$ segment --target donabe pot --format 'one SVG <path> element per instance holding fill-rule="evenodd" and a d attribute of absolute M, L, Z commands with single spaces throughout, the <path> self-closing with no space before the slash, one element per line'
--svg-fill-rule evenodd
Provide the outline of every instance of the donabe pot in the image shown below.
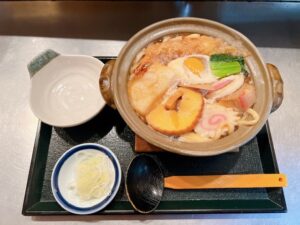
<path fill-rule="evenodd" d="M 276 110 L 281 104 L 283 97 L 283 83 L 278 70 L 274 65 L 265 63 L 254 44 L 246 37 L 237 31 L 225 25 L 210 20 L 195 18 L 174 18 L 155 23 L 143 29 L 133 36 L 122 49 L 116 60 L 110 61 L 107 63 L 102 71 L 100 81 L 100 87 L 102 94 L 109 105 L 117 109 L 130 128 L 137 134 L 148 142 L 165 150 L 178 154 L 194 156 L 210 156 L 228 152 L 244 144 L 253 138 L 262 128 L 271 112 Z M 246 62 L 253 77 L 256 89 L 257 99 L 254 108 L 260 116 L 260 120 L 256 125 L 247 127 L 243 126 L 233 133 L 225 137 L 215 141 L 206 143 L 186 143 L 173 140 L 168 136 L 162 134 L 154 130 L 142 121 L 135 112 L 130 103 L 128 96 L 127 85 L 131 64 L 138 53 L 146 46 L 150 43 L 170 34 L 177 34 L 180 33 L 198 33 L 220 38 L 236 48 L 249 51 L 250 56 L 246 58 Z"/>

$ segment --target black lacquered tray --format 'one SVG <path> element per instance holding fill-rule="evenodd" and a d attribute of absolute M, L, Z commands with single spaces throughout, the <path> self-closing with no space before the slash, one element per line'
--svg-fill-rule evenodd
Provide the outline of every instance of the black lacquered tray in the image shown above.
<path fill-rule="evenodd" d="M 133 150 L 134 144 L 134 134 L 116 111 L 107 106 L 92 120 L 80 126 L 65 129 L 53 127 L 40 122 L 37 132 L 28 179 L 22 213 L 26 215 L 50 215 L 69 214 L 56 203 L 51 191 L 51 185 L 50 180 L 53 167 L 59 157 L 67 150 L 75 145 L 82 143 L 98 143 L 109 147 L 117 156 L 120 162 L 123 174 L 121 186 L 113 202 L 96 214 L 132 214 L 136 213 L 131 206 L 126 196 L 124 185 L 124 177 L 128 166 L 131 160 L 136 154 Z M 165 189 L 161 205 L 152 213 L 233 213 L 264 212 L 287 212 L 285 200 L 282 188 L 263 188 L 261 189 L 225 189 L 203 190 L 185 190 L 179 191 Z M 191 157 L 176 155 L 168 152 L 150 153 L 160 161 L 166 176 L 171 175 L 247 174 L 252 173 L 279 173 L 268 124 L 266 124 L 255 138 L 240 148 L 239 152 L 210 157 Z"/>

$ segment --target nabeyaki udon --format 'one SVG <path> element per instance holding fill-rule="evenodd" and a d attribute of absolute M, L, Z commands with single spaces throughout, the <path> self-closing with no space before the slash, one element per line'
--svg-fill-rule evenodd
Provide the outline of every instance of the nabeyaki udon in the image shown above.
<path fill-rule="evenodd" d="M 183 142 L 201 142 L 219 139 L 234 132 L 240 126 L 252 126 L 259 120 L 259 115 L 251 108 L 254 104 L 256 99 L 255 88 L 251 75 L 245 63 L 245 58 L 249 56 L 247 52 L 242 52 L 218 38 L 197 34 L 181 34 L 174 36 L 167 36 L 160 40 L 149 44 L 138 54 L 132 64 L 128 85 L 129 100 L 133 108 L 143 121 L 155 130 L 161 133 L 172 136 Z"/>

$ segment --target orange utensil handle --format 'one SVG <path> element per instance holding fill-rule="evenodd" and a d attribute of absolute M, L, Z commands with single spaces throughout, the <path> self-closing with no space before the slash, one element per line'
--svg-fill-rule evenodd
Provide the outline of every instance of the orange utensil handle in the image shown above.
<path fill-rule="evenodd" d="M 278 187 L 287 187 L 287 177 L 283 174 L 243 174 L 241 175 L 219 175 L 197 176 L 172 176 L 164 178 L 164 187 L 172 189 L 210 189 L 233 188 L 255 188 Z"/>

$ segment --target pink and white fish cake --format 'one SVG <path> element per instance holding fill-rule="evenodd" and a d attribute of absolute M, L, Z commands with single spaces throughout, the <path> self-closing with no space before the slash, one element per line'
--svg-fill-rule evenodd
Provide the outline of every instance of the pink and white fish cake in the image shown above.
<path fill-rule="evenodd" d="M 233 132 L 238 125 L 238 122 L 240 118 L 237 111 L 234 111 L 233 108 L 227 108 L 221 105 L 216 103 L 210 104 L 206 103 L 203 110 L 202 115 L 197 125 L 194 130 L 195 132 L 203 137 L 209 138 L 214 140 L 218 139 L 223 136 L 227 135 Z"/>

